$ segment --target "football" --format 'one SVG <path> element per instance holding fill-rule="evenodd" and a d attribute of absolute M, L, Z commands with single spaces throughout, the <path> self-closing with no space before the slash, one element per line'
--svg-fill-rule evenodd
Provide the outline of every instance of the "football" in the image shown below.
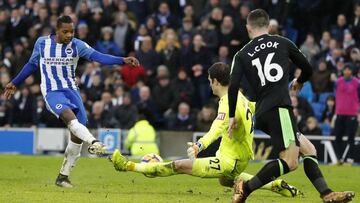
<path fill-rule="evenodd" d="M 163 162 L 163 160 L 159 155 L 152 153 L 150 153 L 145 155 L 141 158 L 141 162 L 146 163 L 150 163 Z"/>

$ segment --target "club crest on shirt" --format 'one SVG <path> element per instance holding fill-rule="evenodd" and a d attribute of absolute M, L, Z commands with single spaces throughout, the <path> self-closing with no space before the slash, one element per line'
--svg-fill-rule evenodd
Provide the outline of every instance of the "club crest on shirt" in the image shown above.
<path fill-rule="evenodd" d="M 225 118 L 226 113 L 222 112 L 219 112 L 216 119 L 219 120 L 224 120 Z"/>
<path fill-rule="evenodd" d="M 65 50 L 65 53 L 68 55 L 72 55 L 73 53 L 73 49 L 71 47 L 67 47 Z"/>

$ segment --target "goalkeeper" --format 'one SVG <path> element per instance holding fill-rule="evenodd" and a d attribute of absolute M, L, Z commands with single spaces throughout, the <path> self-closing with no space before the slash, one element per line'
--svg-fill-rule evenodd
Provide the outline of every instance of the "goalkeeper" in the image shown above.
<path fill-rule="evenodd" d="M 142 173 L 148 176 L 159 176 L 164 177 L 179 174 L 187 174 L 204 178 L 219 178 L 220 185 L 232 187 L 236 179 L 248 180 L 252 178 L 252 175 L 243 173 L 249 162 L 253 157 L 252 145 L 253 135 L 253 125 L 252 116 L 255 109 L 255 104 L 248 101 L 240 92 L 237 101 L 236 115 L 238 127 L 233 132 L 233 136 L 229 137 L 227 132 L 229 120 L 228 111 L 228 99 L 227 95 L 230 76 L 230 70 L 229 66 L 223 63 L 215 63 L 208 70 L 210 85 L 214 94 L 220 98 L 217 118 L 213 122 L 209 131 L 196 143 L 188 143 L 189 147 L 187 151 L 189 159 L 185 159 L 162 163 L 136 163 L 128 160 L 120 154 L 119 150 L 115 151 L 110 159 L 117 171 L 132 171 Z M 288 185 L 284 180 L 275 180 L 262 187 L 262 188 L 276 192 L 284 196 L 291 197 L 297 196 L 302 194 L 295 187 Z M 215 157 L 200 158 L 196 158 L 199 152 L 207 148 L 213 142 L 219 138 L 221 136 L 223 137 Z"/>

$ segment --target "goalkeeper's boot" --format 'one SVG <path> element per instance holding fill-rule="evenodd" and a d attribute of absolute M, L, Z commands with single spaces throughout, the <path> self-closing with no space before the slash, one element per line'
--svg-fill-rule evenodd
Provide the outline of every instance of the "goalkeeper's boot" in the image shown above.
<path fill-rule="evenodd" d="M 73 186 L 70 181 L 68 177 L 68 176 L 60 174 L 59 174 L 56 180 L 55 184 L 60 187 L 69 188 L 73 188 Z"/>
<path fill-rule="evenodd" d="M 119 150 L 117 148 L 113 153 L 111 157 L 109 157 L 109 160 L 113 163 L 114 167 L 117 171 L 126 171 L 127 167 L 128 159 L 122 155 L 121 154 Z"/>
<path fill-rule="evenodd" d="M 272 181 L 271 191 L 272 189 L 272 191 L 277 193 L 283 196 L 288 197 L 304 197 L 304 194 L 294 186 L 290 185 L 285 181 L 280 179 L 279 179 Z"/>
<path fill-rule="evenodd" d="M 232 197 L 232 203 L 243 203 L 245 202 L 247 197 L 244 191 L 244 181 L 240 179 L 236 181 L 235 180 L 234 187 L 234 193 Z"/>
<path fill-rule="evenodd" d="M 326 203 L 345 203 L 349 202 L 354 198 L 355 194 L 355 192 L 351 191 L 346 191 L 344 192 L 332 192 L 322 197 L 323 202 Z"/>
<path fill-rule="evenodd" d="M 90 146 L 89 144 L 88 151 L 91 154 L 95 154 L 99 156 L 103 156 L 107 151 L 107 147 L 104 144 L 97 140 L 95 140 Z"/>

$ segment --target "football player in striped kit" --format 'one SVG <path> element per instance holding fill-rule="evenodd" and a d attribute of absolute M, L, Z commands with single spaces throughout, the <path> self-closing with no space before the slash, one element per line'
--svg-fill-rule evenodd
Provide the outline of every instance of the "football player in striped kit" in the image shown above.
<path fill-rule="evenodd" d="M 39 37 L 36 42 L 30 59 L 20 72 L 10 83 L 6 85 L 4 95 L 8 100 L 15 92 L 17 87 L 30 75 L 39 69 L 41 73 L 41 91 L 47 107 L 53 114 L 64 122 L 70 131 L 71 137 L 65 151 L 65 157 L 59 174 L 56 180 L 56 185 L 63 187 L 73 187 L 69 179 L 70 172 L 80 155 L 82 142 L 90 144 L 88 149 L 91 154 L 103 155 L 107 149 L 102 143 L 95 139 L 86 127 L 87 119 L 86 114 L 76 81 L 75 72 L 79 58 L 84 58 L 91 61 L 95 61 L 105 65 L 128 64 L 132 66 L 140 65 L 137 59 L 133 57 L 120 57 L 103 54 L 98 52 L 81 40 L 74 38 L 74 24 L 72 20 L 69 16 L 62 16 L 57 19 L 56 34 L 52 35 Z"/>

